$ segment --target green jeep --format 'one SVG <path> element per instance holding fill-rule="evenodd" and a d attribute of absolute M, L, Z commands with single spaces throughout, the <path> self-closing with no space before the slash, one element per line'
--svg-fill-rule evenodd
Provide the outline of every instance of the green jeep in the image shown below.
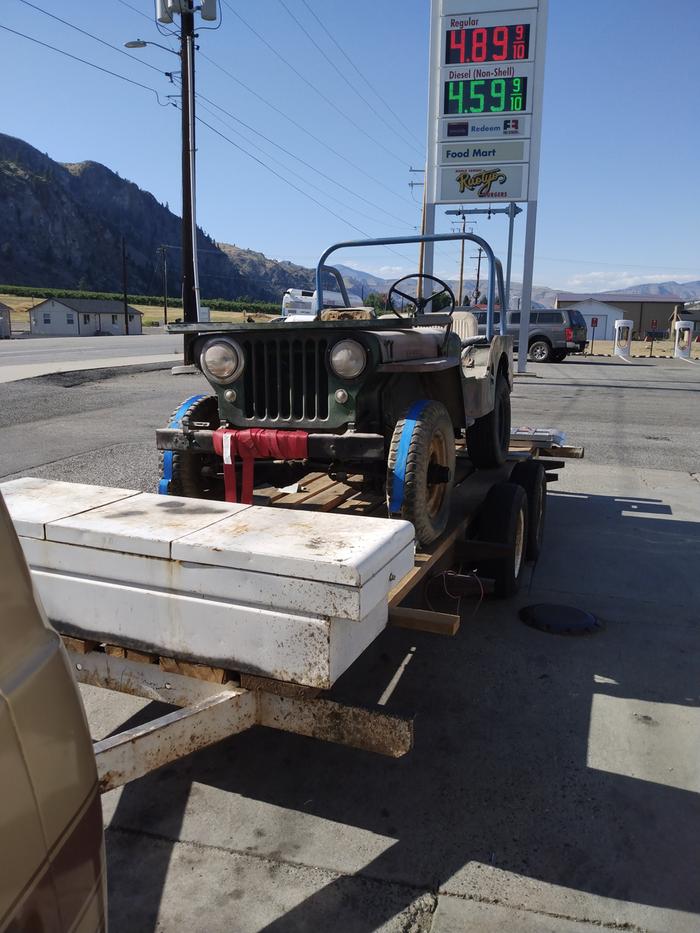
<path fill-rule="evenodd" d="M 216 394 L 189 398 L 175 413 L 168 427 L 157 432 L 158 447 L 164 451 L 160 493 L 251 502 L 254 484 L 284 486 L 311 471 L 321 471 L 338 480 L 385 492 L 389 515 L 412 521 L 419 542 L 426 546 L 446 530 L 456 466 L 456 446 L 462 442 L 474 467 L 487 468 L 503 464 L 510 440 L 510 394 L 512 386 L 512 338 L 491 332 L 497 283 L 503 308 L 502 270 L 487 242 L 471 233 L 427 236 L 337 243 L 323 254 L 316 271 L 317 314 L 312 318 L 253 323 L 172 324 L 169 331 L 184 334 L 185 360 L 200 368 Z M 408 276 L 393 284 L 388 298 L 398 295 L 409 302 L 409 312 L 392 311 L 376 317 L 373 308 L 323 308 L 322 272 L 331 270 L 348 305 L 342 278 L 325 261 L 339 248 L 462 239 L 480 244 L 490 261 L 487 334 L 480 337 L 475 317 L 467 309 L 457 309 L 450 286 L 431 275 Z M 398 288 L 410 278 L 439 284 L 430 297 L 415 297 Z M 426 309 L 442 293 L 448 296 L 448 306 L 439 312 Z M 236 473 L 237 457 L 243 468 Z"/>

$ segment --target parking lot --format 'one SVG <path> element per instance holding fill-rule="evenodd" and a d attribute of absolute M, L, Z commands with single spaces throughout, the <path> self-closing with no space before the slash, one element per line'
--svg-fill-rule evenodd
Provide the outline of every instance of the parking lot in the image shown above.
<path fill-rule="evenodd" d="M 333 688 L 336 697 L 416 715 L 414 751 L 399 761 L 258 728 L 104 796 L 112 931 L 291 932 L 334 929 L 350 933 L 386 931 L 571 933 L 599 928 L 688 933 L 700 928 L 697 845 L 700 834 L 700 689 L 697 678 L 700 520 L 700 366 L 677 361 L 619 361 L 575 358 L 564 363 L 531 367 L 533 376 L 516 380 L 513 425 L 556 426 L 587 450 L 584 461 L 570 461 L 550 491 L 544 551 L 520 595 L 510 602 L 463 600 L 461 630 L 454 639 L 388 629 Z M 159 473 L 153 433 L 184 397 L 206 389 L 202 378 L 157 370 L 142 373 L 59 375 L 3 386 L 1 476 L 30 475 L 153 490 Z M 566 638 L 528 629 L 517 619 L 519 606 L 543 601 L 574 605 L 596 613 L 605 625 L 586 638 Z M 154 715 L 154 704 L 83 689 L 94 738 Z"/>

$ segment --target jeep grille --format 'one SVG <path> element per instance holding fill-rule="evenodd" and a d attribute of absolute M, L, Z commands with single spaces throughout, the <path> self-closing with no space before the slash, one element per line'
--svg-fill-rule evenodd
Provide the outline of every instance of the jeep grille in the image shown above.
<path fill-rule="evenodd" d="M 273 421 L 302 422 L 312 420 L 326 420 L 328 416 L 328 376 L 326 365 L 327 340 L 315 338 L 257 337 L 243 340 L 246 363 L 244 374 L 245 418 L 257 422 Z"/>

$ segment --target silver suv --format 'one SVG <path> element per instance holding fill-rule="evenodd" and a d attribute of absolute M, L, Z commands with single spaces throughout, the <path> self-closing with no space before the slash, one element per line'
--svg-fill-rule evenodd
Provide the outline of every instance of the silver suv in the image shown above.
<path fill-rule="evenodd" d="M 530 316 L 528 347 L 528 358 L 535 362 L 562 362 L 569 353 L 583 353 L 587 344 L 587 326 L 582 314 L 576 309 L 549 309 L 537 310 L 533 309 Z M 519 329 L 521 316 L 519 311 L 508 311 L 507 316 L 507 334 L 515 339 L 514 349 L 518 349 Z M 485 333 L 486 311 L 477 310 L 473 312 L 478 320 L 480 335 Z M 500 327 L 500 312 L 494 314 L 494 327 Z"/>

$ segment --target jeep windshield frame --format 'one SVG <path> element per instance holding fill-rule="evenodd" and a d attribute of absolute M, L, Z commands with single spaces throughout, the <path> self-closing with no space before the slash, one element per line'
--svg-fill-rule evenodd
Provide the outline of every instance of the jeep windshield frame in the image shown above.
<path fill-rule="evenodd" d="M 494 312 L 497 286 L 500 310 L 505 310 L 503 270 L 491 247 L 486 240 L 474 234 L 465 232 L 456 232 L 448 234 L 417 235 L 406 237 L 379 238 L 338 242 L 330 247 L 321 255 L 316 268 L 316 299 L 317 303 L 316 314 L 323 309 L 323 300 L 322 273 L 327 268 L 326 261 L 331 254 L 342 249 L 372 246 L 387 246 L 441 242 L 462 241 L 467 240 L 476 244 L 483 250 L 489 261 L 489 269 L 487 293 L 487 306 L 486 337 L 490 341 L 494 333 Z M 500 324 L 501 337 L 506 335 L 506 315 L 502 313 Z"/>

